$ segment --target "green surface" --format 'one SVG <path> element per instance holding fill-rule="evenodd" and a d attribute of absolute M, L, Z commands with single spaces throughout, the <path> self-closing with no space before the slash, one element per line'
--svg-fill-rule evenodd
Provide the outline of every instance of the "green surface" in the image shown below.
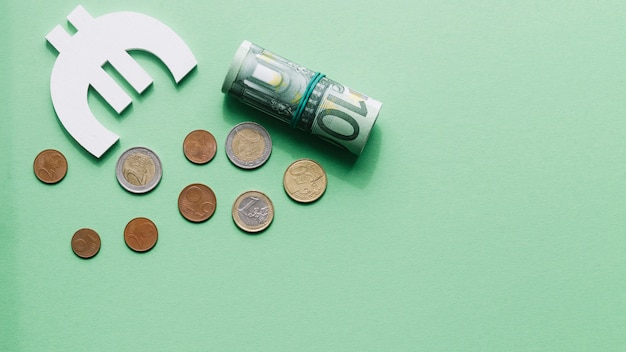
<path fill-rule="evenodd" d="M 81 3 L 94 17 L 121 10 L 142 12 L 166 23 L 184 39 L 198 59 L 198 68 L 177 88 L 164 66 L 148 54 L 133 54 L 154 79 L 153 87 L 141 96 L 129 91 L 135 102 L 119 117 L 93 91 L 89 96 L 91 109 L 102 123 L 122 137 L 99 161 L 89 155 L 62 129 L 51 104 L 48 80 L 57 54 L 43 38 L 79 4 L 69 1 L 3 1 L 0 6 L 1 117 L 0 346 L 4 351 L 626 351 L 626 31 L 626 4 L 622 1 L 519 1 L 407 1 L 213 2 L 129 0 Z M 219 89 L 234 52 L 244 38 L 384 102 L 383 109 L 364 153 L 356 159 L 226 98 Z M 255 171 L 238 170 L 226 159 L 223 143 L 233 125 L 248 120 L 264 124 L 275 145 L 269 162 Z M 114 173 L 116 159 L 126 149 L 140 144 L 156 151 L 165 167 L 161 184 L 143 197 L 129 194 L 118 185 Z M 293 160 L 305 156 L 324 165 L 330 182 L 326 194 L 313 205 L 292 203 L 282 189 L 282 173 Z M 256 237 L 243 234 L 233 223 L 229 211 L 236 196 L 248 189 L 260 189 L 272 198 L 277 213 L 271 228 Z M 207 223 L 193 224 L 179 216 L 176 201 L 181 189 L 194 181 L 208 184 L 218 196 L 217 211 Z M 31 166 L 38 151 L 55 147 L 67 156 L 70 171 L 61 183 L 49 187 L 36 180 Z M 138 216 L 150 217 L 159 228 L 159 241 L 152 251 L 138 255 L 127 248 L 121 234 L 128 220 Z M 200 128 L 212 131 L 219 143 L 218 155 L 208 165 L 194 166 L 183 157 L 182 140 L 189 131 Z M 94 259 L 82 260 L 71 252 L 70 236 L 81 227 L 90 227 L 101 233 L 102 249 Z"/>

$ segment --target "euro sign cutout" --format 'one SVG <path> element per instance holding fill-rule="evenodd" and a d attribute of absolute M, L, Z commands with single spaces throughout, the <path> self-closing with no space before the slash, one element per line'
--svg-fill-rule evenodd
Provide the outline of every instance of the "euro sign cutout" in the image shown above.
<path fill-rule="evenodd" d="M 53 105 L 57 115 L 63 126 L 76 141 L 98 159 L 120 138 L 100 124 L 91 111 L 87 100 L 89 86 L 93 87 L 118 114 L 130 105 L 133 99 L 104 71 L 103 67 L 108 61 L 140 95 L 153 83 L 152 79 L 144 69 L 128 54 L 128 50 L 141 50 L 149 52 L 159 58 L 169 69 L 177 84 L 197 65 L 196 59 L 188 47 L 178 35 L 168 27 L 154 18 L 139 13 L 129 12 L 115 12 L 94 19 L 82 6 L 77 6 L 66 19 L 78 30 L 72 37 L 61 26 L 57 26 L 46 36 L 46 40 L 59 52 L 51 74 L 50 89 Z"/>

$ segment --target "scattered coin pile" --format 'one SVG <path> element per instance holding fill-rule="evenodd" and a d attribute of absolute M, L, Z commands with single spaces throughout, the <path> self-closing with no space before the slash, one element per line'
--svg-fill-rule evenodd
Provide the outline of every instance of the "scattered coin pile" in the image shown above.
<path fill-rule="evenodd" d="M 248 170 L 258 168 L 267 162 L 272 150 L 272 141 L 266 129 L 254 122 L 243 122 L 232 128 L 226 139 L 226 155 L 233 165 Z M 122 153 L 117 162 L 115 171 L 117 179 L 121 187 L 131 193 L 140 194 L 152 191 L 160 182 L 163 171 L 161 162 L 156 153 L 145 147 L 133 147 Z M 327 176 L 321 165 L 310 159 L 298 159 L 286 168 L 283 178 L 283 184 L 286 194 L 296 202 L 307 203 L 316 201 L 324 194 L 327 184 Z M 261 232 L 270 226 L 274 216 L 274 207 L 270 198 L 265 194 L 255 189 L 243 193 L 234 201 L 231 214 L 235 225 L 242 230 L 252 234 Z M 194 183 L 183 188 L 178 197 L 178 208 L 182 217 L 193 223 L 200 223 L 209 220 L 216 210 L 217 202 L 215 194 L 209 186 L 199 183 Z M 123 232 L 126 245 L 135 252 L 147 252 L 156 245 L 158 237 L 158 229 L 150 219 L 139 217 L 129 221 Z M 48 148 L 37 155 L 33 167 L 36 178 L 47 184 L 53 184 L 62 180 L 68 171 L 67 160 L 61 152 Z M 190 162 L 200 165 L 205 164 L 213 159 L 217 150 L 216 140 L 210 132 L 203 130 L 196 130 L 189 133 L 183 141 L 183 153 Z M 100 236 L 92 229 L 84 228 L 77 231 L 71 239 L 71 248 L 78 257 L 86 259 L 94 257 L 99 251 L 101 244 Z"/>

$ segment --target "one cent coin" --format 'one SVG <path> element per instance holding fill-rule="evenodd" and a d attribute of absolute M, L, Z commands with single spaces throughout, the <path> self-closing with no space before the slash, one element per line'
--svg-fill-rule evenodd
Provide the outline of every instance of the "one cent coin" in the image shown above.
<path fill-rule="evenodd" d="M 262 166 L 268 159 L 272 150 L 272 142 L 268 132 L 259 124 L 252 122 L 244 122 L 235 126 L 228 134 L 226 142 L 226 153 L 230 161 L 235 165 L 244 169 L 252 169 Z"/>
<path fill-rule="evenodd" d="M 53 184 L 62 180 L 66 174 L 68 167 L 67 160 L 61 152 L 53 149 L 48 149 L 39 153 L 34 160 L 33 168 L 36 176 L 39 180 L 47 184 Z"/>
<path fill-rule="evenodd" d="M 150 149 L 143 147 L 135 147 L 129 149 L 122 154 L 118 160 L 116 167 L 116 176 L 119 183 L 123 188 L 132 193 L 145 193 L 150 191 L 158 185 L 162 175 L 162 168 L 160 160 L 156 154 Z"/>
<path fill-rule="evenodd" d="M 131 220 L 124 229 L 124 238 L 128 247 L 137 252 L 145 252 L 153 248 L 157 241 L 158 237 L 158 231 L 156 225 L 149 219 L 143 217 L 139 217 Z"/>
<path fill-rule="evenodd" d="M 84 259 L 88 259 L 94 257 L 99 251 L 101 244 L 100 236 L 94 230 L 87 228 L 82 228 L 76 232 L 73 236 L 71 240 L 71 246 L 74 253 L 78 256 Z"/>
<path fill-rule="evenodd" d="M 202 222 L 207 220 L 214 214 L 216 207 L 216 197 L 211 188 L 203 184 L 195 183 L 197 184 L 191 184 L 184 188 L 181 192 L 178 199 L 178 207 L 181 215 L 188 220 L 192 222 Z"/>
<path fill-rule="evenodd" d="M 307 203 L 312 202 L 320 198 L 326 190 L 327 184 L 327 177 L 323 168 L 316 162 L 310 159 L 299 159 L 292 163 L 285 172 L 283 180 L 284 188 L 289 197 L 298 202 Z"/>
<path fill-rule="evenodd" d="M 193 163 L 198 164 L 205 164 L 212 160 L 216 153 L 217 145 L 215 138 L 211 133 L 205 130 L 196 130 L 189 133 L 184 140 L 183 145 L 183 150 L 187 159 Z"/>
<path fill-rule="evenodd" d="M 267 228 L 272 222 L 274 215 L 274 208 L 270 199 L 263 193 L 256 191 L 247 191 L 240 195 L 235 201 L 232 208 L 232 216 L 235 223 L 239 228 L 247 232 L 254 233 L 259 232 Z"/>

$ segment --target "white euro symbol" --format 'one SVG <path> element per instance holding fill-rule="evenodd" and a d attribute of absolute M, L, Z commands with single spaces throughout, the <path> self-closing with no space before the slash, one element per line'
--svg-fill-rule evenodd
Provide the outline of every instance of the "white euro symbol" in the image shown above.
<path fill-rule="evenodd" d="M 178 84 L 197 64 L 195 57 L 180 37 L 168 27 L 154 18 L 139 13 L 129 12 L 120 12 L 112 13 L 93 19 L 82 6 L 78 6 L 67 18 L 78 31 L 71 37 L 61 26 L 57 26 L 45 37 L 59 53 L 51 74 L 50 89 L 53 106 L 60 121 L 72 137 L 89 152 L 99 158 L 120 138 L 100 124 L 91 111 L 87 99 L 89 86 L 93 87 L 119 114 L 133 102 L 129 95 L 104 71 L 103 66 L 108 62 L 121 74 L 136 91 L 140 94 L 152 84 L 152 79 L 147 73 L 126 51 L 131 50 L 142 50 L 150 52 L 162 60 Z"/>

